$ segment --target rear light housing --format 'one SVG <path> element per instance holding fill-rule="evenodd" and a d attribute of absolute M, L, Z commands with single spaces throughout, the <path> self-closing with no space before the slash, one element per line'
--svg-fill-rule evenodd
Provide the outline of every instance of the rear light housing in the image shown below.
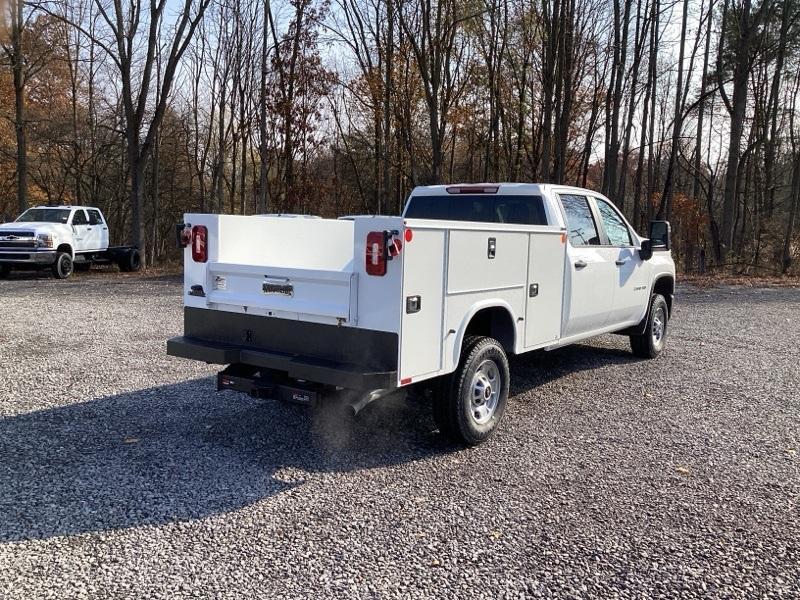
<path fill-rule="evenodd" d="M 192 227 L 191 232 L 191 244 L 192 258 L 194 262 L 205 263 L 208 259 L 208 231 L 206 226 L 197 225 Z"/>
<path fill-rule="evenodd" d="M 499 185 L 467 185 L 463 186 L 448 186 L 446 190 L 448 194 L 493 194 L 497 193 L 499 189 Z"/>
<path fill-rule="evenodd" d="M 374 231 L 367 234 L 366 246 L 365 267 L 368 275 L 377 276 L 384 276 L 387 271 L 387 240 L 385 231 Z"/>

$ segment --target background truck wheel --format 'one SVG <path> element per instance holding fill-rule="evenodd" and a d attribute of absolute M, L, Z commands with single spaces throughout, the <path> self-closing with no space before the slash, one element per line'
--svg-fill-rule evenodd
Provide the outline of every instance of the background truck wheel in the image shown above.
<path fill-rule="evenodd" d="M 89 262 L 83 262 L 81 263 L 74 263 L 74 267 L 75 271 L 80 272 L 89 272 L 91 268 L 92 264 Z"/>
<path fill-rule="evenodd" d="M 124 272 L 133 272 L 138 271 L 141 267 L 141 258 L 138 249 L 133 248 L 127 251 L 119 258 L 118 263 L 119 269 Z"/>
<path fill-rule="evenodd" d="M 509 368 L 506 354 L 498 341 L 488 337 L 469 337 L 465 341 L 457 370 L 445 382 L 443 393 L 434 398 L 434 417 L 442 434 L 457 442 L 469 445 L 477 445 L 488 439 L 496 430 L 503 417 L 507 401 L 509 388 Z"/>
<path fill-rule="evenodd" d="M 10 272 L 10 267 L 7 265 L 0 265 L 0 279 L 6 279 L 8 276 Z"/>
<path fill-rule="evenodd" d="M 56 260 L 52 267 L 53 276 L 59 279 L 66 279 L 73 273 L 73 261 L 71 255 L 65 252 L 57 252 Z"/>
<path fill-rule="evenodd" d="M 656 358 L 661 352 L 665 345 L 669 312 L 666 300 L 659 294 L 654 294 L 650 306 L 645 332 L 640 335 L 630 335 L 630 341 L 633 354 L 637 357 L 651 359 Z"/>

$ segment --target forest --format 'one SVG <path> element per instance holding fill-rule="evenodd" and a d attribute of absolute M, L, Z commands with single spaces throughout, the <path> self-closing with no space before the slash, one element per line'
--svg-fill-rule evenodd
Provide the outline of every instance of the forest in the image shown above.
<path fill-rule="evenodd" d="M 797 222 L 800 199 L 800 0 L 2 0 L 0 66 L 0 216 L 10 219 L 35 204 L 83 204 L 101 207 L 110 220 L 113 242 L 138 244 L 150 265 L 176 258 L 174 227 L 185 212 L 307 213 L 330 217 L 358 213 L 398 214 L 410 190 L 417 185 L 458 182 L 523 181 L 562 183 L 597 189 L 612 199 L 644 236 L 650 219 L 668 219 L 673 225 L 673 250 L 682 271 L 746 274 L 797 274 L 800 252 Z"/>

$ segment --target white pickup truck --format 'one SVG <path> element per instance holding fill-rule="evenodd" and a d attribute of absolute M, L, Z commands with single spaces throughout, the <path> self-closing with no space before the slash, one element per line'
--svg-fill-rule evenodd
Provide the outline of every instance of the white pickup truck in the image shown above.
<path fill-rule="evenodd" d="M 107 222 L 99 208 L 78 206 L 37 206 L 27 210 L 13 222 L 0 225 L 0 278 L 6 277 L 11 269 L 50 268 L 54 276 L 60 279 L 67 279 L 75 269 L 87 270 L 94 264 L 116 263 L 122 271 L 137 271 L 140 267 L 140 256 L 137 248 L 129 246 L 109 247 L 109 234 Z"/>
<path fill-rule="evenodd" d="M 184 336 L 167 341 L 170 355 L 230 366 L 218 374 L 217 389 L 233 389 L 259 396 L 313 403 L 344 396 L 355 412 L 369 402 L 398 388 L 412 388 L 431 398 L 435 420 L 443 434 L 471 446 L 486 440 L 496 429 L 504 414 L 509 388 L 508 355 L 558 347 L 609 332 L 629 335 L 634 355 L 653 359 L 663 350 L 673 299 L 676 272 L 670 252 L 669 223 L 652 222 L 649 239 L 640 238 L 608 198 L 590 190 L 545 184 L 504 183 L 418 187 L 411 193 L 402 216 L 356 216 L 335 220 L 188 214 L 178 230 L 185 249 Z"/>

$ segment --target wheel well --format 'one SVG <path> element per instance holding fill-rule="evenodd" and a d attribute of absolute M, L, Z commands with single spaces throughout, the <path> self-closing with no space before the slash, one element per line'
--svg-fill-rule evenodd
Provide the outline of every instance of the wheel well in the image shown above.
<path fill-rule="evenodd" d="M 480 309 L 471 319 L 465 331 L 465 338 L 469 335 L 475 335 L 488 336 L 497 340 L 508 353 L 512 353 L 514 349 L 515 337 L 516 333 L 513 319 L 508 310 L 499 306 Z"/>
<path fill-rule="evenodd" d="M 59 252 L 64 252 L 70 254 L 72 257 L 72 249 L 70 245 L 66 244 L 61 244 L 57 247 L 56 251 Z"/>
<path fill-rule="evenodd" d="M 653 293 L 662 295 L 666 300 L 669 312 L 671 315 L 675 283 L 673 278 L 669 276 L 659 278 L 654 282 Z"/>

